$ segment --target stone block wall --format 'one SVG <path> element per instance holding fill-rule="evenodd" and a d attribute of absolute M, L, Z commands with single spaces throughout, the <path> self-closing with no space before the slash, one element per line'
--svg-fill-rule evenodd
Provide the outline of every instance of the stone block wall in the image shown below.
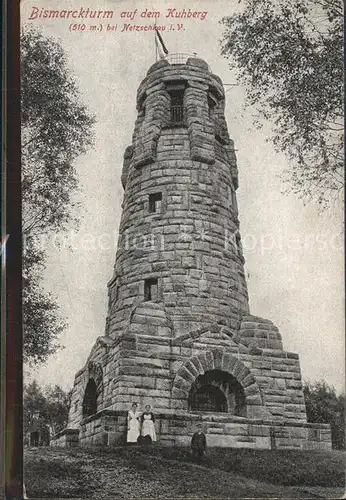
<path fill-rule="evenodd" d="M 58 433 L 50 439 L 50 446 L 55 447 L 74 447 L 79 446 L 80 442 L 79 441 L 79 430 L 77 429 L 65 429 Z"/>
<path fill-rule="evenodd" d="M 177 141 L 176 137 L 180 136 L 183 147 L 180 160 L 163 160 L 135 172 L 132 182 L 133 188 L 125 203 L 130 209 L 124 211 L 120 229 L 122 236 L 118 246 L 116 270 L 117 278 L 112 286 L 117 287 L 116 302 L 112 297 L 109 308 L 109 335 L 114 337 L 122 331 L 133 308 L 144 300 L 144 279 L 155 278 L 159 279 L 160 298 L 172 320 L 176 331 L 187 331 L 198 328 L 201 322 L 212 323 L 219 319 L 227 326 L 237 328 L 241 319 L 240 312 L 248 313 L 248 298 L 243 267 L 244 260 L 239 240 L 236 236 L 238 232 L 234 190 L 231 184 L 231 175 L 227 166 L 216 161 L 214 166 L 191 162 L 188 151 L 184 160 L 184 153 L 188 145 L 186 129 L 171 131 L 166 129 L 160 137 L 158 151 L 175 151 Z M 162 193 L 162 212 L 158 214 L 148 213 L 148 196 L 156 192 Z"/>
<path fill-rule="evenodd" d="M 210 324 L 218 320 L 229 327 L 237 329 L 242 315 L 248 313 L 248 296 L 243 266 L 244 260 L 240 240 L 235 190 L 238 186 L 236 162 L 233 143 L 229 137 L 224 116 L 224 93 L 221 80 L 211 73 L 205 63 L 193 58 L 185 65 L 171 65 L 166 61 L 160 61 L 151 68 L 139 88 L 137 98 L 138 117 L 133 136 L 133 145 L 126 149 L 122 180 L 125 190 L 114 276 L 109 284 L 109 310 L 106 334 L 114 338 L 123 332 L 130 314 L 144 299 L 144 280 L 151 278 L 159 279 L 160 301 L 173 322 L 175 332 L 181 333 L 196 329 L 203 323 Z M 183 108 L 184 122 L 179 126 L 170 123 L 170 88 L 184 88 Z M 162 200 L 160 212 L 154 213 L 149 212 L 149 196 L 161 192 Z M 210 109 L 210 100 L 214 101 L 214 108 Z"/>
<path fill-rule="evenodd" d="M 207 440 L 207 447 L 225 447 L 263 449 L 290 449 L 331 450 L 330 426 L 325 424 L 289 423 L 274 423 L 265 420 L 240 418 L 224 415 L 201 415 L 190 413 L 164 411 L 166 412 L 156 413 L 155 427 L 159 446 L 190 446 L 192 436 L 196 429 L 196 424 L 202 424 Z M 78 444 L 78 432 L 79 432 L 79 446 L 117 446 L 126 444 L 127 424 L 127 413 L 123 411 L 108 411 L 104 410 L 83 422 L 79 430 L 74 432 L 73 437 L 66 439 L 71 433 L 61 436 L 52 443 L 53 446 L 73 446 Z"/>
<path fill-rule="evenodd" d="M 243 317 L 242 320 L 239 331 L 236 336 L 239 339 L 250 348 L 255 347 L 278 350 L 282 350 L 283 346 L 281 336 L 278 329 L 270 320 L 248 315 Z"/>

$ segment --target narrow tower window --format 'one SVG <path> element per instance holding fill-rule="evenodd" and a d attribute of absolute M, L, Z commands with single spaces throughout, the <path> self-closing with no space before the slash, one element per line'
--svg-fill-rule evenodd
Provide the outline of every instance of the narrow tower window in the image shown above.
<path fill-rule="evenodd" d="M 162 208 L 162 193 L 152 193 L 154 194 L 149 194 L 149 213 L 161 212 Z"/>
<path fill-rule="evenodd" d="M 232 193 L 232 205 L 237 212 L 238 210 L 237 200 L 236 193 L 236 192 L 233 188 Z"/>
<path fill-rule="evenodd" d="M 180 89 L 178 90 L 173 90 L 170 92 L 171 98 L 171 123 L 174 124 L 182 124 L 183 122 L 183 106 L 184 90 Z"/>
<path fill-rule="evenodd" d="M 157 301 L 158 295 L 158 279 L 156 278 L 151 278 L 146 280 L 145 279 L 144 288 L 144 300 L 147 301 Z"/>
<path fill-rule="evenodd" d="M 241 241 L 240 235 L 238 232 L 236 235 L 236 241 L 237 251 L 239 256 L 242 256 L 242 252 Z"/>

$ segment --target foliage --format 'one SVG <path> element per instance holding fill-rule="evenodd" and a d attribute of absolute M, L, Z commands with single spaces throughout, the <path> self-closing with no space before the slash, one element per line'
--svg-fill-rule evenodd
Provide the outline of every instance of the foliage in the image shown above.
<path fill-rule="evenodd" d="M 33 416 L 36 412 L 43 416 L 44 412 L 46 403 L 46 399 L 41 389 L 36 381 L 34 381 L 29 384 L 24 386 L 23 395 L 23 429 L 25 434 L 27 431 Z"/>
<path fill-rule="evenodd" d="M 66 228 L 71 219 L 72 196 L 78 185 L 77 176 L 73 162 L 80 155 L 86 152 L 93 140 L 92 129 L 94 118 L 89 115 L 86 107 L 81 103 L 80 96 L 76 82 L 70 73 L 66 56 L 60 44 L 53 39 L 44 37 L 37 29 L 29 28 L 22 32 L 21 47 L 21 110 L 22 132 L 22 156 L 23 228 L 24 234 L 38 234 Z"/>
<path fill-rule="evenodd" d="M 335 389 L 331 387 L 323 381 L 313 383 L 307 382 L 304 385 L 304 392 L 308 421 L 314 423 L 327 423 L 331 425 L 332 442 L 333 448 L 340 449 L 345 449 L 345 395 L 337 395 Z"/>
<path fill-rule="evenodd" d="M 43 289 L 42 285 L 46 259 L 46 250 L 37 238 L 44 236 L 48 239 L 54 232 L 67 230 L 69 224 L 77 222 L 75 194 L 79 185 L 74 162 L 78 156 L 85 153 L 93 143 L 93 131 L 94 117 L 89 115 L 87 108 L 82 103 L 76 80 L 69 70 L 67 58 L 60 43 L 52 38 L 44 37 L 38 29 L 33 27 L 24 27 L 21 36 L 21 90 L 22 176 L 22 226 L 25 246 L 23 259 L 24 361 L 31 363 L 42 362 L 59 347 L 56 341 L 66 325 L 59 314 L 59 309 L 54 297 Z"/>
<path fill-rule="evenodd" d="M 260 127 L 263 118 L 271 121 L 273 132 L 271 139 L 278 150 L 284 151 L 292 162 L 293 167 L 290 176 L 292 189 L 301 196 L 308 199 L 316 199 L 323 207 L 342 192 L 344 184 L 343 167 L 343 4 L 341 0 L 246 0 L 245 8 L 242 12 L 223 18 L 221 22 L 224 28 L 222 43 L 222 55 L 229 60 L 230 67 L 236 69 L 239 82 L 244 85 L 248 102 L 256 111 L 255 123 Z"/>
<path fill-rule="evenodd" d="M 60 347 L 58 341 L 60 335 L 66 327 L 66 323 L 59 313 L 59 308 L 51 293 L 45 292 L 40 284 L 44 267 L 44 256 L 39 248 L 34 247 L 34 238 L 28 238 L 26 244 L 23 262 L 23 323 L 24 327 L 23 360 L 31 364 L 43 362 Z"/>
<path fill-rule="evenodd" d="M 56 385 L 52 388 L 47 388 L 45 392 L 47 404 L 47 408 L 46 413 L 52 426 L 55 433 L 62 429 L 66 427 L 68 422 L 68 416 L 71 400 L 71 391 L 65 392 L 62 388 Z"/>
<path fill-rule="evenodd" d="M 34 414 L 38 412 L 42 422 L 51 426 L 53 433 L 55 433 L 67 426 L 68 416 L 71 398 L 71 391 L 65 392 L 60 386 L 56 385 L 53 388 L 49 386 L 44 389 L 41 388 L 35 380 L 29 384 L 24 386 L 23 397 L 23 424 L 24 432 L 26 432 Z"/>

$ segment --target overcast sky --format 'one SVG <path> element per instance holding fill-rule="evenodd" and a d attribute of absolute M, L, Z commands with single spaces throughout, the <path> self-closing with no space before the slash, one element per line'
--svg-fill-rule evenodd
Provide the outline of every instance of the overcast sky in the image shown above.
<path fill-rule="evenodd" d="M 171 30 L 162 33 L 169 52 L 196 52 L 209 63 L 213 72 L 227 84 L 236 82 L 225 60 L 220 55 L 221 26 L 217 23 L 223 15 L 231 14 L 241 7 L 236 0 L 184 2 L 174 0 L 151 2 L 85 0 L 85 4 L 62 0 L 23 0 L 22 5 L 22 24 L 31 23 L 41 27 L 44 34 L 59 38 L 67 54 L 70 66 L 78 81 L 83 100 L 97 117 L 95 149 L 77 160 L 77 168 L 81 184 L 82 223 L 78 234 L 69 233 L 73 250 L 50 246 L 45 283 L 46 288 L 55 294 L 69 325 L 60 342 L 66 347 L 50 358 L 49 362 L 26 375 L 26 380 L 34 377 L 42 384 L 59 384 L 66 389 L 72 388 L 75 373 L 83 366 L 97 337 L 103 335 L 107 310 L 107 282 L 112 276 L 123 193 L 120 180 L 124 150 L 131 142 L 136 112 L 135 105 L 136 91 L 148 68 L 155 60 L 154 32 L 122 32 L 121 12 L 132 12 L 137 8 L 137 16 L 130 24 L 149 24 L 153 21 L 138 16 L 145 8 L 162 13 L 156 24 L 184 23 L 184 31 Z M 286 195 L 282 175 L 289 166 L 283 154 L 278 154 L 266 140 L 270 132 L 270 124 L 265 124 L 261 132 L 253 128 L 251 110 L 243 110 L 244 92 L 242 87 L 228 87 L 226 95 L 226 120 L 237 151 L 240 186 L 238 192 L 240 228 L 246 261 L 251 313 L 271 320 L 280 328 L 285 349 L 299 353 L 303 378 L 313 380 L 324 379 L 341 391 L 344 383 L 344 294 L 342 210 L 336 205 L 320 215 L 314 203 L 306 205 L 294 195 Z M 28 19 L 34 8 L 43 9 L 76 10 L 85 9 L 114 11 L 113 18 L 106 20 L 80 19 Z M 208 13 L 205 19 L 171 20 L 164 18 L 168 8 L 183 9 Z M 70 31 L 72 21 L 86 26 L 84 31 Z M 102 24 L 102 31 L 90 31 L 89 26 Z M 107 25 L 117 25 L 117 30 L 106 30 Z"/>

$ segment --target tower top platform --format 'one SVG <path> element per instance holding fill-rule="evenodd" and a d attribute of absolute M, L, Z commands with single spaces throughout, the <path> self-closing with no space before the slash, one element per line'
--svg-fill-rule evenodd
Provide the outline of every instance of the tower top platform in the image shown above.
<path fill-rule="evenodd" d="M 191 59 L 196 59 L 200 62 L 202 66 L 207 67 L 211 73 L 211 69 L 209 65 L 202 59 L 199 56 L 196 52 L 173 52 L 175 53 L 170 53 L 165 56 L 165 57 L 160 60 L 166 60 L 169 64 L 174 65 L 178 65 L 185 64 L 192 65 L 188 61 Z"/>
<path fill-rule="evenodd" d="M 171 53 L 167 54 L 164 58 L 160 59 L 153 64 L 149 69 L 146 75 L 148 75 L 160 68 L 165 67 L 169 65 L 174 66 L 178 66 L 185 65 L 199 68 L 200 69 L 205 70 L 211 73 L 211 69 L 207 62 L 202 59 L 198 56 L 196 52 L 179 52 L 175 53 Z"/>
<path fill-rule="evenodd" d="M 206 92 L 208 91 L 213 94 L 217 102 L 222 102 L 222 108 L 224 108 L 225 94 L 224 87 L 221 79 L 211 71 L 210 66 L 203 59 L 196 57 L 196 54 L 182 53 L 172 53 L 152 64 L 148 70 L 146 75 L 139 85 L 137 92 L 137 109 L 140 110 L 146 98 L 151 94 L 165 87 L 180 83 L 190 87 L 194 87 Z"/>

